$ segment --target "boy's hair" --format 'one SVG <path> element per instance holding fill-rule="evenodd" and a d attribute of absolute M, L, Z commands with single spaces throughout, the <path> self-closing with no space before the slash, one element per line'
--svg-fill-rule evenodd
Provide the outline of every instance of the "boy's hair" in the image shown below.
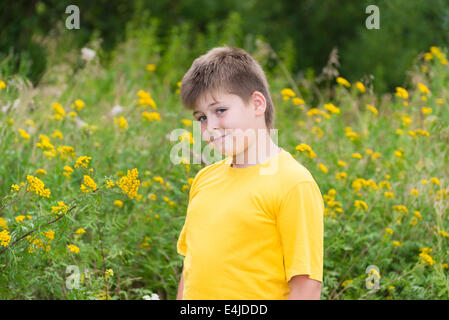
<path fill-rule="evenodd" d="M 194 109 L 200 97 L 208 93 L 214 94 L 216 92 L 223 90 L 228 93 L 238 95 L 244 102 L 247 105 L 253 92 L 258 91 L 264 95 L 266 101 L 265 122 L 267 129 L 273 129 L 274 119 L 274 106 L 269 91 L 269 86 L 264 71 L 257 61 L 242 49 L 233 47 L 224 46 L 214 48 L 210 50 L 205 54 L 195 59 L 191 66 L 182 79 L 180 91 L 181 99 L 184 106 L 189 109 Z"/>

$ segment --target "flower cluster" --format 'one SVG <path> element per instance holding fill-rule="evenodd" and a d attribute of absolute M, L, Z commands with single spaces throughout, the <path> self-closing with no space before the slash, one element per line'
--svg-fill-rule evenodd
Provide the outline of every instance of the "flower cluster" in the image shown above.
<path fill-rule="evenodd" d="M 137 168 L 135 168 L 131 170 L 127 170 L 127 175 L 122 177 L 117 183 L 120 188 L 123 192 L 123 193 L 127 194 L 130 199 L 133 199 L 137 194 L 138 189 L 140 184 L 140 180 L 138 180 L 138 172 Z"/>

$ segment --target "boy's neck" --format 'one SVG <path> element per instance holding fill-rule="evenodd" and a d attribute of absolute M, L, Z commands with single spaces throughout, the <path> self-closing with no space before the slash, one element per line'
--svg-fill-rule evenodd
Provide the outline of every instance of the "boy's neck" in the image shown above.
<path fill-rule="evenodd" d="M 281 152 L 281 148 L 274 143 L 269 135 L 265 134 L 264 140 L 262 138 L 260 142 L 258 138 L 245 150 L 241 153 L 233 156 L 233 160 L 231 166 L 233 168 L 244 168 L 252 166 L 261 163 L 265 162 L 275 155 Z"/>

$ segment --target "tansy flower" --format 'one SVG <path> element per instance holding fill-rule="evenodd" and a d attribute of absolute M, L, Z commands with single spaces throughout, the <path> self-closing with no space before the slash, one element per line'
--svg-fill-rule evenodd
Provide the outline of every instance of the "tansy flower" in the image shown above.
<path fill-rule="evenodd" d="M 417 84 L 418 88 L 421 92 L 422 93 L 426 95 L 428 95 L 430 92 L 428 88 L 428 87 L 421 83 L 419 83 Z"/>
<path fill-rule="evenodd" d="M 138 180 L 138 172 L 137 168 L 135 168 L 131 170 L 127 170 L 127 176 L 122 177 L 117 183 L 120 188 L 123 192 L 123 193 L 127 194 L 130 199 L 133 199 L 137 194 L 138 189 L 140 184 L 140 180 Z"/>
<path fill-rule="evenodd" d="M 123 202 L 120 200 L 115 200 L 113 203 L 113 205 L 118 207 L 121 208 L 123 207 Z"/>
<path fill-rule="evenodd" d="M 79 228 L 74 232 L 78 234 L 82 234 L 86 233 L 85 229 L 81 228 Z"/>
<path fill-rule="evenodd" d="M 394 246 L 396 246 L 397 247 L 402 245 L 403 243 L 399 241 L 393 241 Z"/>
<path fill-rule="evenodd" d="M 114 274 L 113 269 L 107 269 L 105 272 L 106 279 L 107 278 L 112 277 Z"/>
<path fill-rule="evenodd" d="M 124 117 L 120 116 L 119 118 L 114 118 L 114 122 L 115 124 L 118 123 L 119 129 L 122 131 L 126 131 L 128 127 L 128 123 L 126 119 Z"/>
<path fill-rule="evenodd" d="M 25 216 L 24 215 L 20 215 L 16 217 L 15 216 L 15 221 L 19 223 L 20 222 L 24 220 L 25 218 Z"/>
<path fill-rule="evenodd" d="M 69 166 L 64 166 L 63 170 L 63 174 L 68 178 L 70 179 L 71 175 L 72 174 L 74 170 Z"/>
<path fill-rule="evenodd" d="M 336 175 L 336 179 L 339 180 L 343 180 L 347 178 L 347 173 L 345 172 L 337 172 Z"/>
<path fill-rule="evenodd" d="M 351 86 L 350 82 L 345 79 L 346 78 L 341 77 L 337 77 L 336 80 L 338 84 L 345 86 L 349 88 Z"/>
<path fill-rule="evenodd" d="M 410 193 L 412 196 L 418 196 L 419 193 L 417 189 L 413 188 Z"/>
<path fill-rule="evenodd" d="M 76 99 L 74 104 L 78 111 L 82 110 L 84 108 L 85 104 L 82 100 L 78 99 Z"/>
<path fill-rule="evenodd" d="M 373 114 L 378 115 L 379 111 L 378 113 L 378 109 L 373 106 L 369 104 L 366 104 L 366 108 L 373 113 Z"/>
<path fill-rule="evenodd" d="M 11 239 L 11 236 L 10 236 L 8 231 L 6 230 L 4 230 L 0 232 L 0 245 L 5 246 L 5 247 L 8 246 Z"/>
<path fill-rule="evenodd" d="M 397 157 L 401 158 L 404 157 L 404 152 L 401 150 L 395 150 L 394 153 Z"/>
<path fill-rule="evenodd" d="M 65 202 L 61 201 L 58 201 L 58 206 L 52 206 L 52 212 L 56 214 L 62 214 L 68 211 L 68 206 L 63 203 Z"/>
<path fill-rule="evenodd" d="M 43 235 L 46 236 L 51 242 L 54 238 L 54 236 L 55 232 L 51 229 L 50 230 L 46 232 L 42 232 Z"/>
<path fill-rule="evenodd" d="M 440 185 L 440 182 L 438 178 L 436 177 L 432 177 L 430 181 L 432 183 L 437 184 L 435 185 Z"/>
<path fill-rule="evenodd" d="M 20 134 L 21 138 L 26 139 L 24 140 L 28 140 L 30 139 L 30 135 L 24 130 L 20 128 L 18 130 Z"/>
<path fill-rule="evenodd" d="M 155 71 L 156 67 L 156 65 L 154 64 L 147 64 L 146 66 L 146 70 L 151 71 Z"/>
<path fill-rule="evenodd" d="M 333 114 L 338 114 L 340 113 L 340 109 L 336 107 L 336 106 L 331 103 L 326 103 L 328 104 L 324 104 L 324 108 Z"/>
<path fill-rule="evenodd" d="M 189 126 L 193 125 L 192 124 L 192 121 L 187 119 L 182 119 L 181 121 L 184 125 Z"/>
<path fill-rule="evenodd" d="M 18 192 L 20 190 L 20 186 L 16 184 L 12 184 L 14 185 L 11 185 L 11 192 Z"/>
<path fill-rule="evenodd" d="M 364 157 L 359 153 L 352 153 L 351 157 L 352 155 L 352 157 L 357 159 L 361 159 Z"/>
<path fill-rule="evenodd" d="M 40 174 L 45 175 L 48 173 L 43 169 L 39 169 L 37 170 L 36 170 L 35 174 Z"/>
<path fill-rule="evenodd" d="M 76 161 L 75 168 L 84 167 L 84 168 L 88 168 L 88 165 L 92 157 L 86 156 L 80 156 Z"/>
<path fill-rule="evenodd" d="M 415 211 L 412 213 L 420 219 L 418 220 L 422 220 L 422 217 L 419 211 Z"/>
<path fill-rule="evenodd" d="M 159 113 L 157 112 L 142 112 L 142 114 L 141 114 L 143 118 L 142 120 L 145 121 L 151 121 L 155 120 L 157 121 L 161 121 L 161 118 Z"/>
<path fill-rule="evenodd" d="M 79 253 L 80 250 L 79 249 L 76 245 L 72 244 L 68 245 L 67 244 L 67 248 L 71 251 L 69 252 Z"/>
<path fill-rule="evenodd" d="M 327 173 L 328 173 L 328 169 L 327 168 L 324 164 L 320 163 L 319 162 L 318 167 L 322 172 Z"/>
<path fill-rule="evenodd" d="M 354 205 L 357 209 L 363 210 L 366 211 L 368 210 L 368 206 L 367 205 L 364 201 L 360 200 L 355 200 Z"/>
<path fill-rule="evenodd" d="M 384 196 L 388 199 L 388 198 L 393 199 L 394 199 L 394 193 L 392 192 L 384 192 Z"/>
<path fill-rule="evenodd" d="M 96 190 L 97 188 L 97 186 L 95 182 L 90 176 L 86 175 L 84 175 L 84 183 L 80 186 L 80 190 L 83 192 L 87 193 L 88 192 L 92 192 Z"/>
<path fill-rule="evenodd" d="M 385 231 L 386 232 L 390 234 L 391 235 L 392 235 L 394 231 L 392 231 L 394 230 L 390 228 L 386 228 Z"/>
<path fill-rule="evenodd" d="M 407 99 L 408 98 L 408 94 L 407 90 L 401 87 L 396 87 L 396 93 L 395 95 L 403 99 Z"/>
<path fill-rule="evenodd" d="M 446 237 L 449 238 L 449 234 L 443 230 L 439 230 L 441 231 L 438 231 L 438 234 L 444 236 L 442 237 Z"/>
<path fill-rule="evenodd" d="M 139 104 L 145 106 L 145 107 L 150 106 L 154 109 L 156 109 L 156 104 L 152 97 L 150 93 L 143 90 L 139 90 L 137 94 L 137 95 L 139 98 Z"/>
<path fill-rule="evenodd" d="M 301 152 L 305 152 L 309 158 L 313 158 L 312 159 L 316 157 L 316 154 L 309 145 L 305 144 L 301 144 L 297 146 L 296 145 L 296 150 Z"/>
<path fill-rule="evenodd" d="M 295 105 L 303 105 L 305 103 L 303 99 L 296 97 L 295 96 L 292 100 L 292 103 Z"/>
<path fill-rule="evenodd" d="M 108 189 L 114 186 L 115 185 L 113 181 L 109 180 L 108 179 L 106 183 L 107 183 L 106 189 L 107 188 Z"/>
<path fill-rule="evenodd" d="M 57 130 L 55 130 L 52 135 L 53 138 L 58 138 L 62 140 L 63 139 L 63 135 L 61 131 Z"/>
<path fill-rule="evenodd" d="M 432 113 L 432 108 L 428 107 L 422 107 L 421 109 L 422 113 L 426 115 Z"/>
<path fill-rule="evenodd" d="M 0 217 L 0 229 L 8 229 L 7 221 L 3 218 Z"/>
<path fill-rule="evenodd" d="M 63 107 L 60 103 L 56 102 L 52 104 L 51 107 L 55 113 L 54 118 L 60 120 L 65 117 L 66 114 Z"/>
<path fill-rule="evenodd" d="M 366 91 L 365 87 L 363 83 L 359 81 L 358 80 L 355 84 L 358 90 L 362 93 L 364 93 Z"/>
<path fill-rule="evenodd" d="M 295 97 L 296 95 L 293 90 L 292 90 L 289 88 L 285 88 L 281 90 L 281 93 L 283 97 L 283 100 L 289 100 L 291 96 L 292 97 Z"/>
<path fill-rule="evenodd" d="M 27 191 L 33 192 L 37 195 L 44 197 L 49 198 L 50 194 L 50 189 L 45 189 L 45 185 L 44 184 L 39 178 L 29 175 L 27 175 L 27 180 L 28 184 Z"/>
<path fill-rule="evenodd" d="M 0 91 L 5 88 L 6 88 L 6 86 L 5 82 L 0 80 Z"/>

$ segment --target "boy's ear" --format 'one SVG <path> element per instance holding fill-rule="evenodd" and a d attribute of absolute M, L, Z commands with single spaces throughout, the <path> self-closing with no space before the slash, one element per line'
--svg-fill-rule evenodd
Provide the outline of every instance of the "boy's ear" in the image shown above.
<path fill-rule="evenodd" d="M 264 96 L 261 92 L 257 91 L 254 91 L 252 94 L 251 98 L 253 106 L 254 106 L 256 114 L 264 114 L 266 109 L 266 101 Z"/>

